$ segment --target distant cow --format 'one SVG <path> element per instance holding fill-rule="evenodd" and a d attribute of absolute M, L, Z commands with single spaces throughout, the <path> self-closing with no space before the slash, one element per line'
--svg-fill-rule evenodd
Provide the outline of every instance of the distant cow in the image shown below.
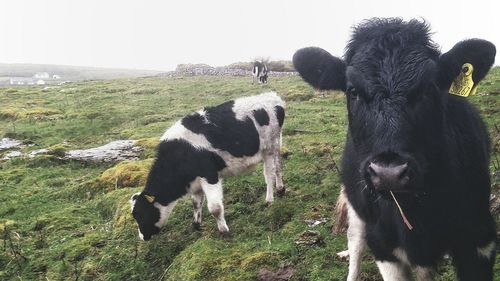
<path fill-rule="evenodd" d="M 483 79 L 494 62 L 496 50 L 493 44 L 484 40 L 472 39 L 459 42 L 447 53 L 441 54 L 437 45 L 431 41 L 428 24 L 415 20 L 406 22 L 399 19 L 371 19 L 356 27 L 346 49 L 343 59 L 334 57 L 322 49 L 313 47 L 301 49 L 293 57 L 295 67 L 305 80 L 318 89 L 342 90 L 347 94 L 348 130 L 342 164 L 342 178 L 348 203 L 348 243 L 350 263 L 348 280 L 357 280 L 361 256 L 366 242 L 371 250 L 384 280 L 411 280 L 411 270 L 415 271 L 418 280 L 432 280 L 439 261 L 447 253 L 451 255 L 459 280 L 492 280 L 496 245 L 495 223 L 489 210 L 490 180 L 488 171 L 490 146 L 487 130 L 478 113 L 465 98 L 449 94 L 448 90 L 461 71 L 471 73 L 474 86 Z"/>
<path fill-rule="evenodd" d="M 260 61 L 255 61 L 253 66 L 252 75 L 252 83 L 255 83 L 256 78 L 257 79 L 259 83 L 267 83 L 268 74 L 268 70 L 266 65 L 264 62 Z"/>
<path fill-rule="evenodd" d="M 275 92 L 255 96 L 245 97 L 230 101 L 214 107 L 206 107 L 179 120 L 164 133 L 158 146 L 156 159 L 150 171 L 145 188 L 142 192 L 134 194 L 131 199 L 133 217 L 138 222 L 140 239 L 149 240 L 153 234 L 157 234 L 165 223 L 177 200 L 186 194 L 191 194 L 193 205 L 193 227 L 198 228 L 201 222 L 202 206 L 206 195 L 209 212 L 215 217 L 220 232 L 226 234 L 229 230 L 224 217 L 222 177 L 228 175 L 237 175 L 253 167 L 260 162 L 264 161 L 264 175 L 267 186 L 266 201 L 269 203 L 273 202 L 273 188 L 275 184 L 279 196 L 285 192 L 282 179 L 282 168 L 280 156 L 281 130 L 285 115 L 285 104 Z"/>

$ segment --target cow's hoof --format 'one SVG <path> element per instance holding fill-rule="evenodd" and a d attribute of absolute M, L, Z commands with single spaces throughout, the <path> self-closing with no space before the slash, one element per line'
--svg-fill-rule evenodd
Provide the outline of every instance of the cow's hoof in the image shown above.
<path fill-rule="evenodd" d="M 339 259 L 343 261 L 349 261 L 349 254 L 348 250 L 344 250 L 346 251 L 339 252 L 336 254 Z"/>
<path fill-rule="evenodd" d="M 226 238 L 231 238 L 232 235 L 231 234 L 229 231 L 222 231 L 224 232 L 219 231 L 220 236 L 223 238 L 228 239 Z"/>
<path fill-rule="evenodd" d="M 284 187 L 280 189 L 277 189 L 276 194 L 277 192 L 277 196 L 282 197 L 285 195 L 286 191 L 285 187 Z"/>
<path fill-rule="evenodd" d="M 201 223 L 196 222 L 192 222 L 191 226 L 192 228 L 192 230 L 197 231 L 201 230 Z"/>

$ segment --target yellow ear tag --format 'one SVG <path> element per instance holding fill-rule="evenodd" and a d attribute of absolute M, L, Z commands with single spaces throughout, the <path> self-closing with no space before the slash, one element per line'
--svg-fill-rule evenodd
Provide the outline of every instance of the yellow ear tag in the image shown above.
<path fill-rule="evenodd" d="M 455 79 L 450 86 L 449 93 L 460 96 L 465 97 L 472 95 L 476 94 L 476 88 L 472 79 L 473 67 L 470 63 L 463 64 L 459 75 Z"/>
<path fill-rule="evenodd" d="M 471 90 L 470 95 L 472 96 L 476 95 L 477 89 L 478 84 L 475 84 Z"/>
<path fill-rule="evenodd" d="M 155 198 L 154 196 L 146 195 L 144 195 L 147 201 L 152 204 L 154 202 Z"/>

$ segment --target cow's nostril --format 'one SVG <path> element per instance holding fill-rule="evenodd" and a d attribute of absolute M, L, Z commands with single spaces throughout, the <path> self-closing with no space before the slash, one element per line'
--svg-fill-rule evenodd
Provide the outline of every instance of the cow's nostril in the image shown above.
<path fill-rule="evenodd" d="M 408 169 L 408 164 L 406 163 L 404 164 L 397 167 L 399 167 L 399 171 L 397 171 L 399 174 L 398 178 L 400 179 L 398 180 L 402 180 L 406 175 L 407 177 Z"/>
<path fill-rule="evenodd" d="M 376 189 L 397 189 L 403 187 L 407 183 L 409 179 L 408 174 L 408 163 L 400 164 L 390 164 L 386 165 L 374 162 L 370 162 L 370 163 L 367 167 L 367 171 L 370 180 Z"/>
<path fill-rule="evenodd" d="M 372 166 L 373 164 L 373 166 L 376 164 L 370 163 L 368 166 L 367 171 L 368 169 L 368 174 L 371 176 L 377 176 L 377 172 L 376 171 Z"/>

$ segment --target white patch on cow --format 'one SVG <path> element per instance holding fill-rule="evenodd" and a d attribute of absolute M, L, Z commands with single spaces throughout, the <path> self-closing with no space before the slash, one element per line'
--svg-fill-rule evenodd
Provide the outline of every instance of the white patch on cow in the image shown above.
<path fill-rule="evenodd" d="M 401 262 L 407 265 L 411 265 L 410 264 L 408 257 L 406 253 L 403 249 L 399 248 L 397 248 L 393 251 L 393 255 Z"/>
<path fill-rule="evenodd" d="M 159 210 L 160 214 L 160 219 L 154 224 L 159 228 L 161 228 L 163 226 L 170 215 L 177 202 L 178 201 L 174 201 L 165 206 L 157 202 L 154 203 L 154 207 L 155 207 Z"/>
<path fill-rule="evenodd" d="M 410 268 L 406 265 L 402 263 L 398 262 L 380 261 L 376 261 L 376 263 L 382 276 L 384 281 L 402 281 L 411 280 L 411 273 Z"/>
<path fill-rule="evenodd" d="M 135 206 L 136 200 L 135 201 L 134 197 L 139 195 L 142 192 L 136 192 L 138 193 L 134 193 L 131 197 L 129 201 L 129 202 L 131 206 L 131 212 L 132 212 Z"/>
<path fill-rule="evenodd" d="M 349 264 L 349 271 L 347 281 L 355 281 L 359 278 L 362 255 L 366 245 L 365 234 L 365 224 L 357 214 L 348 201 L 347 200 L 348 216 L 348 228 L 347 232 L 348 240 Z"/>
<path fill-rule="evenodd" d="M 205 124 L 209 124 L 210 123 L 207 118 L 206 113 L 206 111 L 202 109 L 202 110 L 197 111 L 198 114 L 202 117 L 203 121 Z"/>
<path fill-rule="evenodd" d="M 434 274 L 435 270 L 434 269 L 430 267 L 425 267 L 417 266 L 414 268 L 415 270 L 416 279 L 419 281 L 430 281 L 434 280 Z"/>
<path fill-rule="evenodd" d="M 210 143 L 203 134 L 197 134 L 189 130 L 182 125 L 181 120 L 179 120 L 171 127 L 164 133 L 160 139 L 160 141 L 172 140 L 177 139 L 185 140 L 192 145 L 197 148 L 201 148 L 208 149 L 212 147 Z"/>
<path fill-rule="evenodd" d="M 493 256 L 495 248 L 495 241 L 490 242 L 490 243 L 483 247 L 478 247 L 477 250 L 479 256 L 482 257 L 489 259 L 491 259 Z"/>
<path fill-rule="evenodd" d="M 139 239 L 140 238 L 143 242 L 144 240 L 144 236 L 141 232 L 139 228 L 138 230 Z"/>
<path fill-rule="evenodd" d="M 268 92 L 259 95 L 239 98 L 234 101 L 233 111 L 234 111 L 237 119 L 242 121 L 249 117 L 253 118 L 253 111 L 259 109 L 264 109 L 268 114 L 270 118 L 270 127 L 274 127 L 271 121 L 275 121 L 277 125 L 277 121 L 274 106 L 280 106 L 285 108 L 284 102 L 277 96 L 276 92 Z"/>
<path fill-rule="evenodd" d="M 200 177 L 196 177 L 191 183 L 190 181 L 187 191 L 188 193 L 193 194 L 202 192 L 201 184 L 200 180 L 202 179 Z"/>
<path fill-rule="evenodd" d="M 380 272 L 384 280 L 385 281 L 392 281 L 390 280 L 398 281 L 411 280 L 411 273 L 409 260 L 406 253 L 403 249 L 397 248 L 393 251 L 393 255 L 398 259 L 398 262 L 380 261 L 376 262 Z"/>

